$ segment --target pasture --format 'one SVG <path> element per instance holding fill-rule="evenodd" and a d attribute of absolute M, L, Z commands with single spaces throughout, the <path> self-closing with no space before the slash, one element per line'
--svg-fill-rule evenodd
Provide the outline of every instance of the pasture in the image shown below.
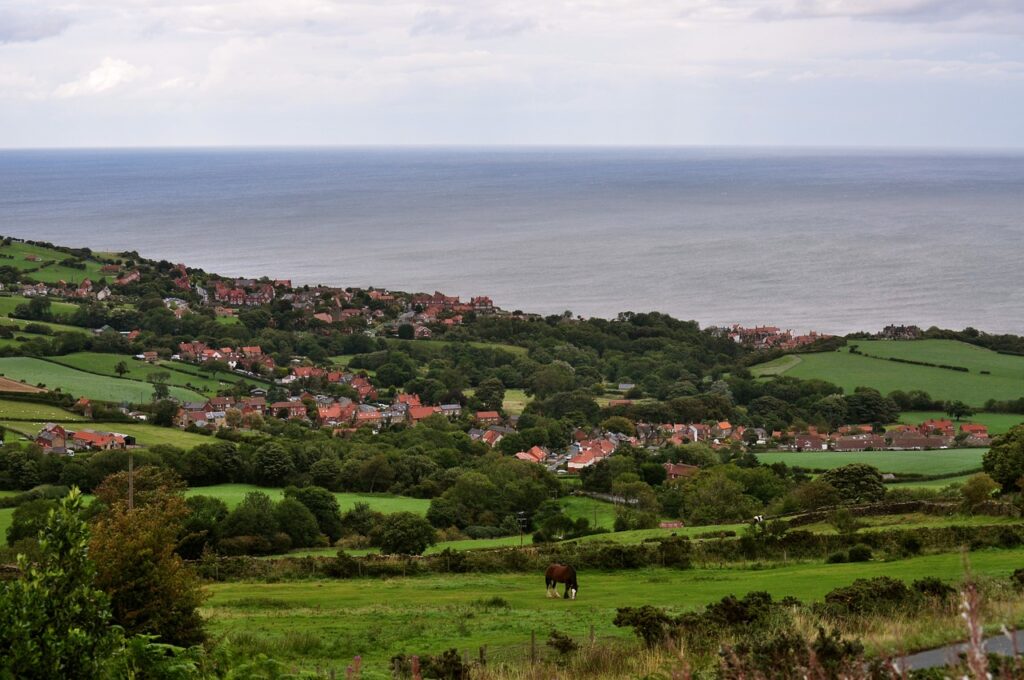
<path fill-rule="evenodd" d="M 128 355 L 88 352 L 79 352 L 63 356 L 51 357 L 50 360 L 85 372 L 101 374 L 106 376 L 146 382 L 152 374 L 163 372 L 169 374 L 168 384 L 213 396 L 220 390 L 237 382 L 242 376 L 224 372 L 211 374 L 200 371 L 199 367 L 172 361 L 164 361 L 157 364 L 150 364 Z M 127 372 L 122 376 L 118 376 L 116 369 L 120 362 L 124 362 Z M 193 395 L 192 400 L 196 399 L 199 395 Z"/>
<path fill-rule="evenodd" d="M 466 345 L 479 349 L 489 349 L 507 352 L 516 356 L 526 356 L 528 352 L 527 348 L 510 344 L 491 342 L 454 340 L 428 339 L 406 340 L 390 338 L 386 341 L 391 345 L 397 347 L 407 344 L 434 349 L 442 349 L 453 346 Z"/>
<path fill-rule="evenodd" d="M 5 317 L 14 312 L 16 308 L 20 305 L 28 303 L 30 299 L 26 297 L 18 295 L 0 295 L 0 316 Z M 66 315 L 74 313 L 77 309 L 77 305 L 70 303 L 55 300 L 51 300 L 50 308 L 52 313 L 56 315 Z M 0 260 L 1 266 L 4 260 Z M 74 330 L 82 330 L 77 328 Z"/>
<path fill-rule="evenodd" d="M 358 502 L 368 503 L 372 509 L 385 514 L 406 511 L 424 515 L 430 503 L 429 499 L 422 499 L 386 494 L 374 494 L 335 492 L 334 495 L 342 512 L 349 510 Z M 276 501 L 283 497 L 283 489 L 279 488 L 260 487 L 247 484 L 221 484 L 207 487 L 194 487 L 187 490 L 186 495 L 202 495 L 211 496 L 221 499 L 231 508 L 237 506 L 249 491 L 262 491 Z"/>
<path fill-rule="evenodd" d="M 969 368 L 968 372 L 894 362 L 850 353 L 848 346 L 834 352 L 791 355 L 752 367 L 751 372 L 757 377 L 765 378 L 782 375 L 805 379 L 823 379 L 842 387 L 846 393 L 852 393 L 857 386 L 873 387 L 884 394 L 897 390 L 924 390 L 934 399 L 963 401 L 974 406 L 981 406 L 988 399 L 1016 399 L 1024 396 L 1024 357 L 1005 355 L 964 343 L 948 340 L 894 341 L 872 341 L 858 340 L 849 342 L 859 347 L 860 351 L 880 357 L 890 357 Z"/>
<path fill-rule="evenodd" d="M 954 421 L 954 425 L 958 428 L 961 423 L 973 423 L 985 425 L 992 436 L 1004 433 L 1016 425 L 1024 424 L 1024 415 L 1018 414 L 990 413 L 981 412 L 971 416 L 962 418 L 960 422 Z M 950 419 L 947 414 L 936 411 L 925 412 L 919 411 L 917 412 L 905 412 L 901 414 L 899 421 L 901 423 L 916 425 L 930 419 Z"/>
<path fill-rule="evenodd" d="M 79 421 L 84 419 L 78 414 L 50 404 L 4 399 L 0 399 L 0 420 L 62 421 Z"/>
<path fill-rule="evenodd" d="M 17 380 L 24 380 L 31 385 L 42 385 L 51 390 L 59 390 L 77 396 L 83 396 L 93 399 L 118 403 L 124 402 L 145 403 L 152 400 L 153 387 L 150 383 L 88 373 L 60 364 L 40 359 L 25 357 L 0 357 L 0 375 Z M 192 401 L 202 396 L 197 392 L 177 386 L 170 386 L 171 396 L 183 401 Z"/>
<path fill-rule="evenodd" d="M 186 450 L 198 445 L 218 441 L 209 436 L 187 432 L 173 428 L 168 428 L 137 422 L 116 422 L 70 421 L 66 418 L 60 420 L 52 419 L 48 422 L 58 422 L 71 430 L 82 428 L 119 433 L 134 436 L 140 446 L 172 445 Z M 6 421 L 0 421 L 0 426 L 32 438 L 48 421 Z"/>
<path fill-rule="evenodd" d="M 537 634 L 539 648 L 552 628 L 584 640 L 592 627 L 599 640 L 630 639 L 631 631 L 612 626 L 616 608 L 649 604 L 681 611 L 696 609 L 732 593 L 739 596 L 752 591 L 766 591 L 777 597 L 791 595 L 805 601 L 820 599 L 830 590 L 859 578 L 889 576 L 909 581 L 926 574 L 950 581 L 963 577 L 962 557 L 956 552 L 887 562 L 830 565 L 811 563 L 759 568 L 699 568 L 683 571 L 667 569 L 580 573 L 580 597 L 575 601 L 545 599 L 542 574 L 464 574 L 372 580 L 363 579 L 272 583 L 226 583 L 207 586 L 211 596 L 202 610 L 214 635 L 228 635 L 255 653 L 263 651 L 280 660 L 309 668 L 344 668 L 356 654 L 363 656 L 364 678 L 388 678 L 388 658 L 398 653 L 436 653 L 452 647 L 472 653 L 485 644 L 491 660 L 524 661 L 532 632 Z M 1024 549 L 979 551 L 970 554 L 973 573 L 1005 577 L 1024 561 Z M 942 640 L 909 638 L 901 641 L 909 649 L 924 647 Z"/>
<path fill-rule="evenodd" d="M 60 265 L 61 261 L 73 257 L 66 253 L 47 248 L 23 243 L 13 242 L 10 245 L 0 245 L 0 263 L 27 272 L 33 280 L 49 283 L 54 283 L 60 280 L 77 284 L 87 277 L 95 282 L 104 276 L 100 271 L 101 264 L 91 259 L 84 261 L 85 268 L 81 269 Z M 38 259 L 33 261 L 27 258 L 32 255 Z"/>
<path fill-rule="evenodd" d="M 951 449 L 947 450 L 913 451 L 836 452 L 830 451 L 794 452 L 768 452 L 756 454 L 759 461 L 765 464 L 782 462 L 790 466 L 796 466 L 811 470 L 826 470 L 853 463 L 865 463 L 874 466 L 884 473 L 934 475 L 962 472 L 979 469 L 986 449 Z"/>

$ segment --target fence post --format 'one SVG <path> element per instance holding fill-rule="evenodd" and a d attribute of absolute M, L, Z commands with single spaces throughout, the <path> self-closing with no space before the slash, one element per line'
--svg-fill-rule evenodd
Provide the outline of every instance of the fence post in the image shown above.
<path fill-rule="evenodd" d="M 482 645 L 479 649 L 479 662 L 481 666 L 486 666 L 486 645 Z"/>
<path fill-rule="evenodd" d="M 595 631 L 594 626 L 592 623 L 590 626 L 590 632 L 589 637 L 591 646 L 593 646 L 595 642 Z"/>
<path fill-rule="evenodd" d="M 530 660 L 531 666 L 536 665 L 536 636 L 535 631 L 531 631 L 530 654 Z"/>

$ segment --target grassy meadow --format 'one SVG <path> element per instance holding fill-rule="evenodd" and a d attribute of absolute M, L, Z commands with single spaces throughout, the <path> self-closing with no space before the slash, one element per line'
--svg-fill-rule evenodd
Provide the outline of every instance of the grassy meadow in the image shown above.
<path fill-rule="evenodd" d="M 780 462 L 793 466 L 816 470 L 830 469 L 852 463 L 866 463 L 874 466 L 884 473 L 933 475 L 958 473 L 980 468 L 985 448 L 922 451 L 836 452 L 832 451 L 792 452 L 766 452 L 757 454 L 758 460 L 765 464 Z"/>
<path fill-rule="evenodd" d="M 103 401 L 140 403 L 149 402 L 152 398 L 153 386 L 145 382 L 89 373 L 65 365 L 39 359 L 26 357 L 0 357 L 0 374 L 16 380 L 23 380 L 32 385 L 42 384 L 50 389 L 57 389 L 75 396 L 82 396 Z M 201 399 L 202 395 L 192 390 L 173 385 L 169 388 L 171 395 L 180 400 L 187 401 Z"/>
<path fill-rule="evenodd" d="M 81 416 L 70 411 L 48 404 L 14 400 L 0 399 L 0 420 L 60 421 L 77 421 L 84 420 Z"/>
<path fill-rule="evenodd" d="M 934 399 L 962 401 L 979 407 L 988 399 L 1016 399 L 1024 396 L 1024 357 L 1006 355 L 957 341 L 947 340 L 896 341 L 880 340 L 857 340 L 849 343 L 857 345 L 860 351 L 880 357 L 891 357 L 969 368 L 967 373 L 934 367 L 905 364 L 849 353 L 849 346 L 834 352 L 789 355 L 751 368 L 752 373 L 760 378 L 782 375 L 805 379 L 823 379 L 838 385 L 850 394 L 858 386 L 872 387 L 884 394 L 897 390 L 919 389 L 928 392 Z"/>
<path fill-rule="evenodd" d="M 206 373 L 200 370 L 198 366 L 174 361 L 163 361 L 153 365 L 129 355 L 90 352 L 79 352 L 62 356 L 52 357 L 51 361 L 85 372 L 102 374 L 106 376 L 146 382 L 152 374 L 162 372 L 169 374 L 168 384 L 201 393 L 208 396 L 215 396 L 218 391 L 236 383 L 242 376 L 227 372 Z M 123 361 L 128 369 L 124 376 L 118 376 L 116 366 Z M 264 382 L 245 378 L 254 384 Z M 193 395 L 192 400 L 198 399 L 198 395 Z"/>
<path fill-rule="evenodd" d="M 60 419 L 29 421 L 24 420 L 16 421 L 1 420 L 0 425 L 10 431 L 21 433 L 27 437 L 33 437 L 48 422 L 58 422 L 71 431 L 80 428 L 114 432 L 134 436 L 140 446 L 171 445 L 185 449 L 189 449 L 200 444 L 218 441 L 209 436 L 187 432 L 174 428 L 166 428 L 139 422 L 122 423 L 118 422 L 71 421 L 66 418 Z"/>
<path fill-rule="evenodd" d="M 349 510 L 358 502 L 365 502 L 374 510 L 384 513 L 392 513 L 405 511 L 425 515 L 430 503 L 429 499 L 419 499 L 388 494 L 376 494 L 335 492 L 334 495 L 342 512 Z M 203 495 L 216 497 L 222 500 L 231 508 L 237 506 L 249 491 L 262 491 L 276 501 L 283 497 L 283 489 L 279 488 L 260 487 L 247 484 L 222 484 L 205 487 L 194 487 L 187 490 L 187 495 Z"/>
<path fill-rule="evenodd" d="M 18 306 L 29 302 L 30 298 L 18 295 L 0 295 L 0 316 L 5 317 L 14 312 Z M 50 308 L 52 313 L 56 315 L 64 315 L 74 313 L 77 309 L 77 305 L 73 303 L 51 300 Z M 80 331 L 81 328 L 69 327 Z M 4 249 L 0 246 L 0 253 Z M 0 266 L 4 261 L 0 259 Z"/>
<path fill-rule="evenodd" d="M 87 278 L 95 282 L 104 276 L 100 271 L 102 264 L 94 260 L 85 260 L 85 269 L 78 269 L 57 264 L 71 256 L 65 253 L 47 248 L 23 243 L 13 242 L 10 245 L 0 245 L 0 263 L 24 271 L 29 271 L 29 275 L 33 280 L 49 283 L 54 283 L 61 280 L 71 283 L 78 283 Z M 37 261 L 28 260 L 28 256 L 36 256 Z"/>
<path fill-rule="evenodd" d="M 579 598 L 573 601 L 547 599 L 544 595 L 542 574 L 463 574 L 377 580 L 360 579 L 277 583 L 226 583 L 207 586 L 210 597 L 202 610 L 214 635 L 228 635 L 238 644 L 299 666 L 343 669 L 356 654 L 363 657 L 364 678 L 388 678 L 388 658 L 397 653 L 436 653 L 452 647 L 474 654 L 480 646 L 487 645 L 490 660 L 523 661 L 527 655 L 531 632 L 536 634 L 540 649 L 552 628 L 584 640 L 592 627 L 599 640 L 628 639 L 633 633 L 612 625 L 616 607 L 650 605 L 681 611 L 696 609 L 732 593 L 739 596 L 752 591 L 766 591 L 777 597 L 791 595 L 805 601 L 820 599 L 830 590 L 859 578 L 889 576 L 909 581 L 926 574 L 954 582 L 964 575 L 961 555 L 952 553 L 893 561 L 830 565 L 809 563 L 772 567 L 699 568 L 683 571 L 667 569 L 581 572 Z M 1024 561 L 1024 549 L 971 552 L 971 567 L 974 574 L 1005 577 Z M 923 648 L 945 639 L 907 637 L 899 642 L 908 649 Z"/>

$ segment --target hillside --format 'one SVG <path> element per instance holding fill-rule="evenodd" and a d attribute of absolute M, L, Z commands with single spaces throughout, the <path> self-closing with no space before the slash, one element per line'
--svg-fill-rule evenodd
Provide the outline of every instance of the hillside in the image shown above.
<path fill-rule="evenodd" d="M 1024 357 L 1005 355 L 961 342 L 949 340 L 891 341 L 885 340 L 858 340 L 850 342 L 863 354 L 853 354 L 847 346 L 835 352 L 790 355 L 752 367 L 751 371 L 755 376 L 765 378 L 782 375 L 803 379 L 821 379 L 839 385 L 848 393 L 860 386 L 875 388 L 884 394 L 897 390 L 922 390 L 939 400 L 960 400 L 975 406 L 981 406 L 989 399 L 1003 400 L 1016 399 L 1024 396 Z M 965 371 L 889 361 L 890 358 L 962 367 Z"/>

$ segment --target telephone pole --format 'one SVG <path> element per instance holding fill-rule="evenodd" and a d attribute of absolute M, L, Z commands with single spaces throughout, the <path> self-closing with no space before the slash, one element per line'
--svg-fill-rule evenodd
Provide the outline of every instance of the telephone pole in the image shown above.
<path fill-rule="evenodd" d="M 129 449 L 128 456 L 128 509 L 132 510 L 134 506 L 134 489 L 133 466 L 133 452 Z"/>

